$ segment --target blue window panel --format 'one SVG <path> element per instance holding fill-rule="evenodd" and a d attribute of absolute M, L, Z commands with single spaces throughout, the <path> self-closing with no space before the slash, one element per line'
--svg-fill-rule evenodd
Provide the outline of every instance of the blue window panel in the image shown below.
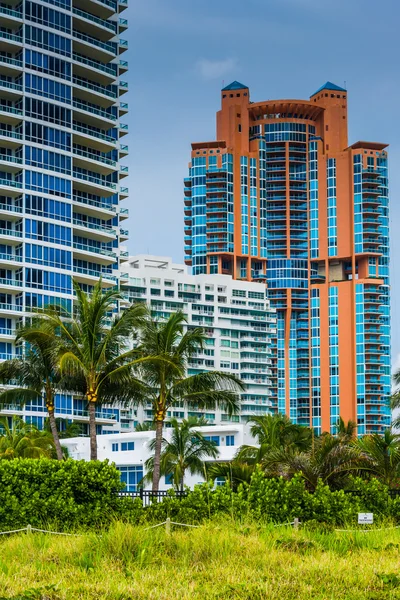
<path fill-rule="evenodd" d="M 235 444 L 235 436 L 233 435 L 227 435 L 226 438 L 226 446 L 234 446 Z"/>
<path fill-rule="evenodd" d="M 166 474 L 165 477 L 165 484 L 168 485 L 173 485 L 173 474 Z"/>
<path fill-rule="evenodd" d="M 125 491 L 132 492 L 138 491 L 138 485 L 143 478 L 143 466 L 139 465 L 131 465 L 129 466 L 117 466 L 117 468 L 121 474 L 121 481 L 126 484 Z"/>
<path fill-rule="evenodd" d="M 117 443 L 112 443 L 112 450 L 113 452 L 117 452 L 119 449 L 119 444 Z"/>
<path fill-rule="evenodd" d="M 220 444 L 220 437 L 218 436 L 204 436 L 204 439 L 208 441 L 212 441 L 216 446 L 219 446 Z"/>
<path fill-rule="evenodd" d="M 134 442 L 132 441 L 130 442 L 122 442 L 121 445 L 121 451 L 133 451 L 134 449 Z"/>

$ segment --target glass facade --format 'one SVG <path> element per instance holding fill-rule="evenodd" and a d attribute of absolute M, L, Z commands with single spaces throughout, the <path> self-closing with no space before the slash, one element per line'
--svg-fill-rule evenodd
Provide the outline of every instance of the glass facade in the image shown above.
<path fill-rule="evenodd" d="M 63 0 L 40 2 L 1 3 L 0 60 L 0 282 L 1 288 L 0 319 L 6 326 L 0 329 L 1 358 L 13 356 L 21 349 L 15 349 L 12 340 L 27 311 L 53 301 L 70 308 L 73 298 L 71 279 L 73 275 L 89 291 L 102 274 L 105 288 L 117 284 L 120 267 L 119 241 L 126 238 L 126 231 L 120 228 L 122 220 L 127 217 L 127 210 L 120 209 L 120 201 L 127 196 L 127 189 L 120 185 L 128 170 L 119 163 L 128 151 L 122 140 L 128 129 L 119 119 L 127 112 L 127 104 L 121 100 L 128 87 L 122 79 L 128 64 L 120 58 L 128 43 L 119 36 L 127 29 L 127 21 L 118 15 L 127 7 L 127 0 Z M 88 420 L 84 410 L 73 398 L 62 397 L 56 404 L 56 416 Z M 30 420 L 32 411 L 45 412 L 42 407 L 28 405 L 21 414 Z M 102 415 L 104 423 L 114 423 L 115 413 Z M 1 413 L 12 414 L 12 407 L 8 407 Z M 44 414 L 36 421 L 42 425 Z"/>

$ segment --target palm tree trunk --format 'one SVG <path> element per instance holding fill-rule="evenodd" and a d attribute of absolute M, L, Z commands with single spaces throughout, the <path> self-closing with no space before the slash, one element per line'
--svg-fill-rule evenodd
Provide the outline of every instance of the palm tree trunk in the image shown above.
<path fill-rule="evenodd" d="M 160 464 L 161 454 L 162 438 L 163 420 L 157 420 L 156 423 L 155 446 L 154 459 L 153 480 L 152 485 L 152 492 L 158 492 L 159 488 L 160 474 Z"/>
<path fill-rule="evenodd" d="M 63 455 L 62 451 L 56 423 L 54 411 L 54 406 L 53 409 L 48 410 L 50 427 L 54 442 L 56 451 L 57 459 L 58 460 L 63 460 Z"/>
<path fill-rule="evenodd" d="M 182 475 L 180 481 L 180 490 L 183 494 L 184 488 L 184 475 Z"/>
<path fill-rule="evenodd" d="M 88 402 L 89 421 L 90 443 L 90 460 L 97 460 L 97 448 L 96 425 L 95 418 L 96 402 Z"/>

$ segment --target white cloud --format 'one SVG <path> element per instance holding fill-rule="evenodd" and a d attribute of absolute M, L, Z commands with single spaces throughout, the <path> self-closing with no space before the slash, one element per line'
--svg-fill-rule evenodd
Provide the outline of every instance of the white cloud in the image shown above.
<path fill-rule="evenodd" d="M 200 59 L 196 64 L 196 68 L 201 75 L 205 79 L 218 79 L 238 69 L 238 62 L 236 58 L 228 58 L 223 60 L 218 60 Z"/>

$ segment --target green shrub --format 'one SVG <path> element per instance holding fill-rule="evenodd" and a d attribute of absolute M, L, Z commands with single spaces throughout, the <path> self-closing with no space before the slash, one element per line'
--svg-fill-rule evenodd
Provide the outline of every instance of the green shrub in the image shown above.
<path fill-rule="evenodd" d="M 90 462 L 69 460 L 61 462 L 48 459 L 33 460 L 29 459 L 16 459 L 12 461 L 0 460 L 0 530 L 24 527 L 29 523 L 34 527 L 40 527 L 46 524 L 57 525 L 61 530 L 79 526 L 96 526 L 107 522 L 115 516 L 119 516 L 122 508 L 121 500 L 116 493 L 123 488 L 117 468 L 107 462 Z"/>

